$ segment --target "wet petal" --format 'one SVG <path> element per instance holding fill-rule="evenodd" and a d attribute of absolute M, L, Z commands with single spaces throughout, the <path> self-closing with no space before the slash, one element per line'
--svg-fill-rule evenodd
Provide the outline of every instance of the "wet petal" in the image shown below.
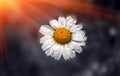
<path fill-rule="evenodd" d="M 85 33 L 84 31 L 77 31 L 79 32 L 72 33 L 72 40 L 79 41 L 84 41 L 88 38 L 85 36 L 84 37 Z"/>
<path fill-rule="evenodd" d="M 57 20 L 55 19 L 54 19 L 50 21 L 50 25 L 55 29 L 59 27 L 60 27 L 60 26 Z"/>
<path fill-rule="evenodd" d="M 79 43 L 77 42 L 72 41 L 69 45 L 69 46 L 74 48 L 72 49 L 76 51 L 75 52 L 81 53 L 82 51 L 82 49 Z"/>
<path fill-rule="evenodd" d="M 40 43 L 43 43 L 47 40 L 51 39 L 52 37 L 53 36 L 46 35 L 40 38 Z"/>
<path fill-rule="evenodd" d="M 71 16 L 68 16 L 66 17 L 67 23 L 66 25 L 68 26 L 66 27 L 70 29 L 73 25 L 74 26 L 77 21 L 77 19 L 75 19 L 75 18 Z"/>
<path fill-rule="evenodd" d="M 50 40 L 46 40 L 43 44 L 41 48 L 44 50 L 42 51 L 44 51 L 52 47 L 55 43 L 53 39 L 48 39 Z"/>
<path fill-rule="evenodd" d="M 62 51 L 63 49 L 63 58 L 66 60 L 70 59 L 69 58 L 69 56 L 66 51 L 65 47 L 61 48 Z"/>
<path fill-rule="evenodd" d="M 79 25 L 75 25 L 70 28 L 71 33 L 72 32 L 75 32 L 83 28 L 81 24 L 77 24 Z"/>
<path fill-rule="evenodd" d="M 66 19 L 63 17 L 59 17 L 58 20 L 59 24 L 60 22 L 60 27 L 65 27 L 66 25 Z"/>
<path fill-rule="evenodd" d="M 49 26 L 47 25 L 42 25 L 40 28 L 39 32 L 43 34 L 44 35 L 53 35 L 54 30 Z"/>
<path fill-rule="evenodd" d="M 75 52 L 73 52 L 72 48 L 67 45 L 65 45 L 65 50 L 66 52 L 69 56 L 69 58 L 74 58 L 76 56 Z"/>

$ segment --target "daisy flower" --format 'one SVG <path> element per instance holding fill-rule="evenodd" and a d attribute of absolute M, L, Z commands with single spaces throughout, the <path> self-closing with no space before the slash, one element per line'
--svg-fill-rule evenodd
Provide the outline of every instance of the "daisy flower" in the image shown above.
<path fill-rule="evenodd" d="M 48 25 L 42 25 L 40 28 L 39 32 L 44 35 L 43 36 L 43 37 L 40 38 L 40 42 L 42 45 L 41 47 L 47 56 L 50 56 L 58 60 L 63 56 L 64 59 L 67 60 L 75 57 L 76 56 L 76 52 L 79 53 L 83 52 L 82 51 L 81 45 L 82 46 L 86 45 L 85 44 L 85 43 L 87 36 L 86 38 L 85 33 L 82 29 L 82 27 L 83 29 L 82 24 L 76 24 L 77 20 L 77 19 L 71 16 L 67 16 L 66 18 L 64 17 L 59 17 L 58 20 L 54 19 L 49 21 L 50 26 Z"/>

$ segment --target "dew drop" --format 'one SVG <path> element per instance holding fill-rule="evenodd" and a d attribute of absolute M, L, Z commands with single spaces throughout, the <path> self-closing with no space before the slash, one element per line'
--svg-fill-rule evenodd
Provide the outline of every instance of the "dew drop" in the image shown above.
<path fill-rule="evenodd" d="M 75 53 L 75 51 L 72 51 L 72 53 Z"/>

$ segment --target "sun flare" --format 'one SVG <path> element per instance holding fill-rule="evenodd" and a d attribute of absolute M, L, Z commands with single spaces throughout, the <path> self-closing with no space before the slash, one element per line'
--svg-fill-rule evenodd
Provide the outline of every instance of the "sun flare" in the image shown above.
<path fill-rule="evenodd" d="M 9 7 L 13 7 L 17 4 L 17 0 L 0 0 L 0 10 L 6 9 Z M 3 9 L 1 9 L 1 8 L 2 8 Z"/>

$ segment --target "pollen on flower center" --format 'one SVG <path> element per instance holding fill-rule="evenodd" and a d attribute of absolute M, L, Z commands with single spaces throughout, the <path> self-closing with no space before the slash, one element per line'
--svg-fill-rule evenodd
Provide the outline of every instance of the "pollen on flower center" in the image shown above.
<path fill-rule="evenodd" d="M 60 44 L 65 44 L 70 42 L 72 37 L 72 36 L 69 30 L 63 27 L 61 28 L 57 28 L 55 32 L 54 33 L 53 37 L 56 42 Z"/>

